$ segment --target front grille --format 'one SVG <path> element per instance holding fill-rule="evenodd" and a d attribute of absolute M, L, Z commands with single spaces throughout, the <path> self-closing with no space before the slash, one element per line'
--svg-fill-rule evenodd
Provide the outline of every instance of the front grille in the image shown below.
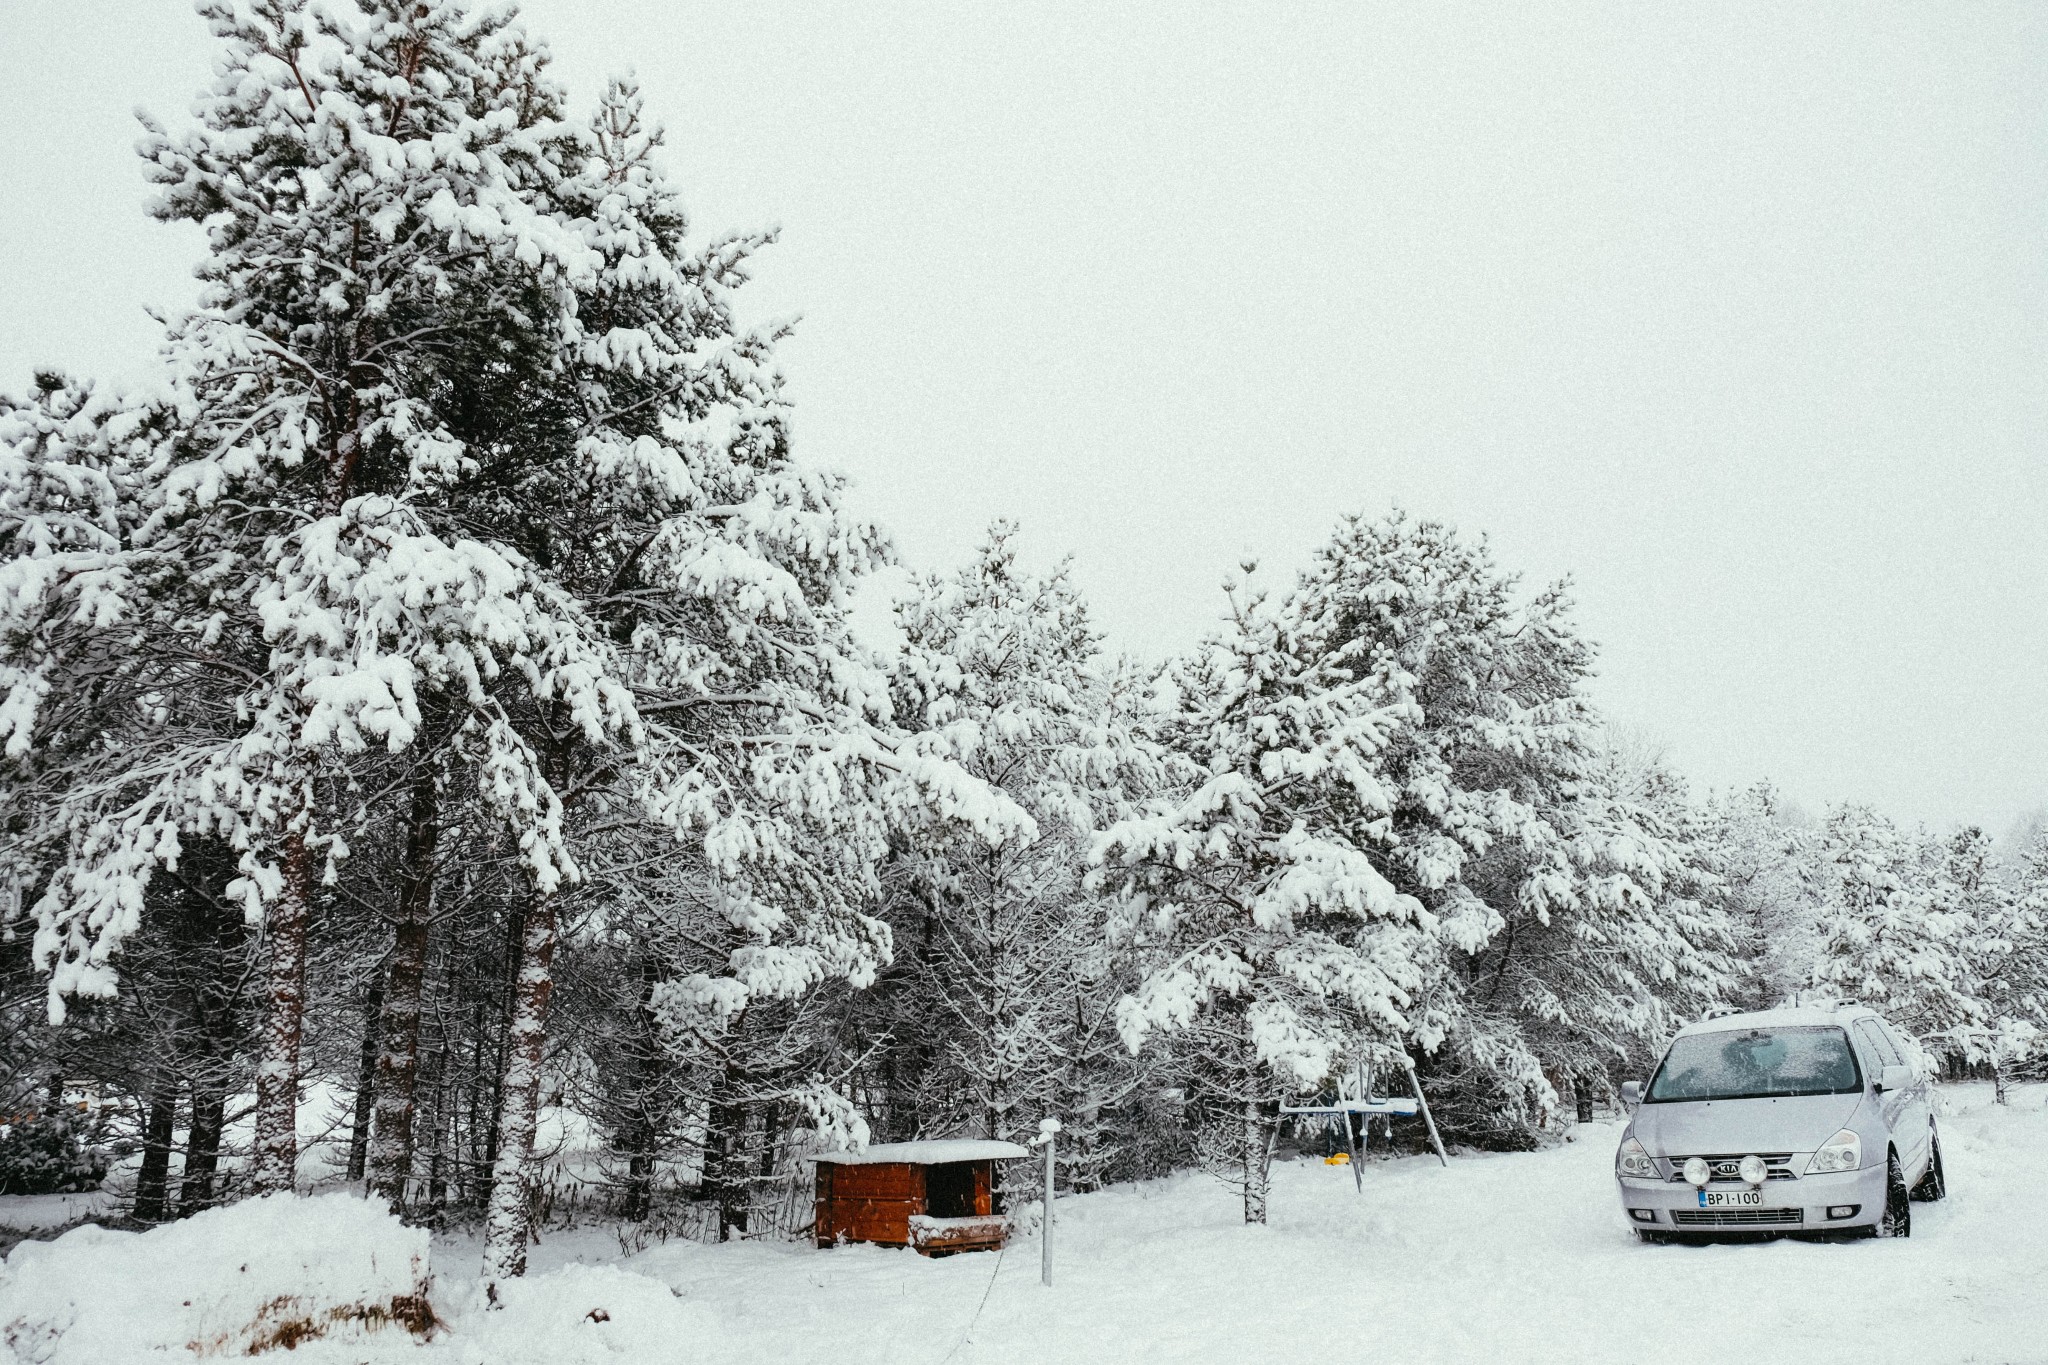
<path fill-rule="evenodd" d="M 1709 1183 L 1736 1183 L 1740 1181 L 1739 1166 L 1745 1154 L 1703 1155 L 1713 1172 Z M 1767 1181 L 1794 1179 L 1797 1174 L 1791 1167 L 1793 1153 L 1760 1153 L 1768 1168 Z M 1668 1181 L 1675 1183 L 1684 1182 L 1683 1168 L 1690 1156 L 1675 1156 L 1668 1159 L 1672 1169 Z"/>
<path fill-rule="evenodd" d="M 1804 1224 L 1804 1210 L 1799 1208 L 1762 1209 L 1750 1208 L 1726 1210 L 1673 1210 L 1671 1217 L 1676 1226 L 1779 1226 Z"/>

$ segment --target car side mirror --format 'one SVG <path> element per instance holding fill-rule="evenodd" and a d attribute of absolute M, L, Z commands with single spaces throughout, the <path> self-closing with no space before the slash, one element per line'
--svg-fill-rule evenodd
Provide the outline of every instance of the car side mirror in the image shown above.
<path fill-rule="evenodd" d="M 1882 1070 L 1876 1088 L 1881 1091 L 1891 1091 L 1907 1089 L 1913 1084 L 1914 1076 L 1912 1068 L 1902 1065 L 1887 1065 Z"/>
<path fill-rule="evenodd" d="M 1641 1081 L 1631 1080 L 1622 1083 L 1620 1087 L 1620 1096 L 1624 1105 L 1632 1109 L 1641 1104 L 1642 1086 Z"/>

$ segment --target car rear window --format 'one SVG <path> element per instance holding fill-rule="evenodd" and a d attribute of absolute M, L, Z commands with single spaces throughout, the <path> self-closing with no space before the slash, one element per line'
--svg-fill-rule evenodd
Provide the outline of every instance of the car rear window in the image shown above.
<path fill-rule="evenodd" d="M 1676 1102 L 1857 1092 L 1862 1086 L 1861 1072 L 1844 1030 L 1833 1025 L 1738 1029 L 1685 1036 L 1675 1040 L 1651 1081 L 1646 1102 Z"/>

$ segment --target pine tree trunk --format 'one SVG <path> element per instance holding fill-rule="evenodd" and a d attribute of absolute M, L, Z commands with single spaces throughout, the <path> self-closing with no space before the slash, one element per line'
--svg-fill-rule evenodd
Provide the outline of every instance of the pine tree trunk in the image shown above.
<path fill-rule="evenodd" d="M 497 1135 L 497 1149 L 488 1204 L 483 1275 L 488 1295 L 495 1305 L 498 1282 L 524 1275 L 530 1228 L 529 1178 L 537 1125 L 556 934 L 556 909 L 551 900 L 535 895 L 525 910 L 508 1031 Z"/>
<path fill-rule="evenodd" d="M 351 1182 L 363 1180 L 365 1176 L 376 1085 L 383 984 L 381 978 L 372 981 L 366 993 L 363 1034 L 359 1054 L 358 1081 L 355 1098 L 346 1179 Z"/>
<path fill-rule="evenodd" d="M 445 1096 L 445 1052 L 428 1057 L 422 1064 L 422 1084 L 425 1100 L 417 1112 L 416 1129 L 425 1133 L 425 1150 L 422 1156 L 421 1192 L 418 1205 L 427 1210 L 439 1209 L 445 1201 L 446 1185 L 444 1170 L 445 1142 L 447 1130 Z"/>
<path fill-rule="evenodd" d="M 216 1194 L 215 1186 L 224 1123 L 226 1096 L 219 1088 L 195 1085 L 191 1106 L 192 1118 L 186 1158 L 178 1198 L 178 1214 L 182 1219 L 213 1205 Z"/>
<path fill-rule="evenodd" d="M 445 1204 L 447 1187 L 445 1172 L 449 1122 L 448 1085 L 450 1052 L 448 1039 L 443 1028 L 431 1040 L 431 1046 L 423 1042 L 420 1069 L 421 1103 L 416 1107 L 415 1132 L 425 1132 L 426 1151 L 424 1155 L 423 1190 L 424 1206 L 430 1210 L 438 1210 Z"/>
<path fill-rule="evenodd" d="M 774 1177 L 780 1126 L 781 1105 L 771 1102 L 764 1108 L 759 1150 L 757 1154 L 756 1175 L 763 1183 Z"/>
<path fill-rule="evenodd" d="M 435 774 L 424 764 L 415 778 L 396 923 L 384 990 L 381 1052 L 377 1060 L 375 1133 L 368 1156 L 369 1189 L 399 1207 L 405 1204 L 414 1153 L 413 1128 L 419 1064 L 419 1039 L 424 979 L 429 947 L 429 902 L 439 830 Z"/>
<path fill-rule="evenodd" d="M 621 1196 L 621 1216 L 630 1221 L 644 1221 L 652 1211 L 656 1149 L 659 1142 L 656 1114 L 661 1104 L 658 1093 L 664 1082 L 667 1065 L 662 1049 L 660 1025 L 653 1012 L 653 994 L 659 979 L 659 965 L 653 951 L 643 951 L 639 957 L 639 990 L 635 1013 L 636 1030 L 634 1039 L 632 1111 L 623 1125 L 619 1142 L 627 1157 L 627 1172 Z"/>
<path fill-rule="evenodd" d="M 494 1069 L 485 1066 L 486 1054 L 483 1003 L 479 998 L 473 1003 L 471 1023 L 472 1035 L 468 1106 L 469 1128 L 463 1183 L 467 1192 L 466 1199 L 472 1206 L 482 1204 L 495 1154 L 487 1148 L 488 1134 L 495 1130 L 496 1118 L 495 1098 L 486 1104 L 486 1079 Z"/>
<path fill-rule="evenodd" d="M 285 839 L 282 890 L 266 913 L 267 996 L 261 1028 L 261 1056 L 255 1080 L 255 1128 L 251 1183 L 258 1194 L 293 1190 L 297 1161 L 296 1112 L 303 1033 L 311 858 L 302 833 L 294 832 Z"/>
<path fill-rule="evenodd" d="M 714 1102 L 710 1108 L 707 1123 L 707 1139 L 701 1197 L 716 1203 L 719 1221 L 718 1240 L 725 1243 L 736 1230 L 743 1236 L 748 1230 L 748 1208 L 746 1198 L 746 1163 L 744 1150 L 748 1115 L 743 1105 Z"/>
<path fill-rule="evenodd" d="M 137 1222 L 156 1223 L 164 1221 L 168 1213 L 168 1167 L 174 1129 L 178 1083 L 170 1074 L 159 1071 L 152 1088 L 143 1138 L 143 1154 L 137 1180 L 133 1217 Z"/>

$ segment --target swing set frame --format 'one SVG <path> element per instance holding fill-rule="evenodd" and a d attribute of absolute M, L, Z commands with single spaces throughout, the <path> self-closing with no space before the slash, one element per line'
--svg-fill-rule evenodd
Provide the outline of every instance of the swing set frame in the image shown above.
<path fill-rule="evenodd" d="M 1283 1104 L 1280 1108 L 1281 1115 L 1322 1116 L 1339 1125 L 1344 1133 L 1349 1161 L 1358 1193 L 1363 1194 L 1361 1163 L 1362 1143 L 1353 1129 L 1352 1115 L 1365 1115 L 1365 1135 L 1368 1140 L 1371 1116 L 1413 1116 L 1419 1111 L 1424 1118 L 1431 1142 L 1442 1166 L 1448 1167 L 1448 1158 L 1411 1061 L 1403 1054 L 1400 1059 L 1412 1092 L 1412 1097 L 1390 1096 L 1372 1097 L 1372 1072 L 1361 1057 L 1351 1077 L 1340 1078 L 1335 1102 L 1293 1106 Z M 1346 1080 L 1353 1081 L 1355 1093 L 1349 1097 L 1344 1094 Z"/>

